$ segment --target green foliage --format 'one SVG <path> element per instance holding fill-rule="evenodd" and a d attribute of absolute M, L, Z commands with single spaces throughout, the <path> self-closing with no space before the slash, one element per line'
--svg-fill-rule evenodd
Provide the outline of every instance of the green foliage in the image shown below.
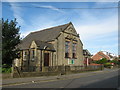
<path fill-rule="evenodd" d="M 118 61 L 117 65 L 120 65 L 120 61 Z"/>
<path fill-rule="evenodd" d="M 116 64 L 114 65 L 120 65 L 120 62 L 116 60 L 113 60 L 109 62 Z"/>
<path fill-rule="evenodd" d="M 92 63 L 99 64 L 99 61 L 92 61 Z"/>
<path fill-rule="evenodd" d="M 2 18 L 2 65 L 5 64 L 11 65 L 13 60 L 18 57 L 17 53 L 19 49 L 15 47 L 20 43 L 20 32 L 19 34 L 20 27 L 17 27 L 17 24 L 16 19 L 12 20 L 9 22 L 8 19 L 4 21 Z"/>
<path fill-rule="evenodd" d="M 110 68 L 112 65 L 111 63 L 114 63 L 114 65 L 120 65 L 120 61 L 116 60 L 109 61 L 105 58 L 102 59 L 97 61 L 93 61 L 93 63 L 99 64 L 103 64 L 105 68 L 106 67 Z"/>
<path fill-rule="evenodd" d="M 101 64 L 100 60 L 95 62 L 97 63 L 95 64 Z"/>
<path fill-rule="evenodd" d="M 2 67 L 3 68 L 10 68 L 11 66 L 7 64 L 3 64 Z"/>
<path fill-rule="evenodd" d="M 11 67 L 9 68 L 2 68 L 2 73 L 11 73 L 12 70 Z"/>
<path fill-rule="evenodd" d="M 105 68 L 106 67 L 110 67 L 111 65 L 106 58 L 102 58 L 101 60 L 95 61 L 94 62 L 94 63 L 99 64 L 103 64 Z"/>
<path fill-rule="evenodd" d="M 104 64 L 108 62 L 109 61 L 105 58 L 101 58 L 103 59 L 99 60 L 99 64 Z"/>
<path fill-rule="evenodd" d="M 112 64 L 108 62 L 109 63 L 106 63 L 105 62 L 104 67 L 106 67 L 110 68 L 112 65 Z"/>
<path fill-rule="evenodd" d="M 2 73 L 11 73 L 12 70 L 10 65 L 6 64 L 3 64 L 1 68 L 0 68 Z"/>
<path fill-rule="evenodd" d="M 97 61 L 93 61 L 93 63 L 100 64 L 104 64 L 108 62 L 109 61 L 105 58 L 101 58 L 103 59 Z"/>
<path fill-rule="evenodd" d="M 2 67 L 0 67 L 0 73 L 2 73 Z"/>

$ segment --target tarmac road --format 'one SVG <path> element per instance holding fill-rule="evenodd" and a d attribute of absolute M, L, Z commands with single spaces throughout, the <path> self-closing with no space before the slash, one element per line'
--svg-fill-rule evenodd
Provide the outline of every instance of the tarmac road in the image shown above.
<path fill-rule="evenodd" d="M 4 90 L 4 88 L 57 88 L 55 89 L 60 88 L 118 88 L 118 70 L 114 70 L 110 71 L 101 73 L 94 73 L 89 75 L 88 72 L 86 75 L 82 76 L 77 76 L 72 78 L 66 75 L 65 78 L 61 79 L 55 79 L 41 82 L 39 81 L 35 81 L 34 83 L 34 81 L 30 83 L 20 84 L 16 85 L 18 84 L 7 86 L 3 86 L 3 89 Z"/>

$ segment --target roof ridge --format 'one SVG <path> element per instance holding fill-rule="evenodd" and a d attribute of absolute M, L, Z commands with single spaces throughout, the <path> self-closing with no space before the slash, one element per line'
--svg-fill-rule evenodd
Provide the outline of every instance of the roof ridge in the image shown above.
<path fill-rule="evenodd" d="M 103 54 L 110 58 L 109 53 L 108 51 L 101 51 Z M 105 54 L 102 52 L 105 52 L 109 54 Z"/>
<path fill-rule="evenodd" d="M 64 31 L 68 26 L 72 24 L 71 22 L 64 24 L 52 27 L 37 31 L 33 32 L 31 32 L 24 38 L 22 40 L 23 44 L 22 42 L 21 45 L 20 45 L 22 49 L 26 48 L 29 46 L 27 45 L 31 43 L 30 42 L 34 40 L 36 42 L 41 43 L 39 42 L 43 43 L 41 42 L 49 44 L 46 42 L 53 40 L 55 40 L 61 33 L 60 32 Z"/>
<path fill-rule="evenodd" d="M 97 53 L 100 55 L 104 57 L 105 58 L 107 57 L 105 57 L 106 55 L 109 59 L 110 57 L 102 52 L 100 53 Z M 102 53 L 103 55 L 100 54 Z"/>
<path fill-rule="evenodd" d="M 40 30 L 32 32 L 30 32 L 30 34 L 40 32 L 48 30 L 54 28 L 63 26 L 68 24 L 68 25 L 72 22 L 69 22 L 69 23 L 61 25 L 59 25 L 52 27 Z"/>

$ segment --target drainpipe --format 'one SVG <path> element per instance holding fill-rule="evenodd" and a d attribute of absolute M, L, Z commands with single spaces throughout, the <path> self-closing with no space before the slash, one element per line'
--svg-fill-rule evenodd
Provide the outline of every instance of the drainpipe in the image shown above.
<path fill-rule="evenodd" d="M 57 48 L 56 59 L 56 66 L 58 66 L 58 45 L 59 41 L 58 43 L 58 38 L 56 38 L 57 40 Z"/>
<path fill-rule="evenodd" d="M 40 66 L 40 71 L 42 71 L 42 49 L 41 51 L 41 55 Z"/>
<path fill-rule="evenodd" d="M 28 70 L 29 72 L 30 60 L 30 50 L 28 50 Z"/>
<path fill-rule="evenodd" d="M 21 65 L 21 69 L 22 71 L 23 63 L 23 49 L 22 52 L 22 58 Z"/>
<path fill-rule="evenodd" d="M 53 65 L 53 51 L 52 53 L 52 67 Z"/>

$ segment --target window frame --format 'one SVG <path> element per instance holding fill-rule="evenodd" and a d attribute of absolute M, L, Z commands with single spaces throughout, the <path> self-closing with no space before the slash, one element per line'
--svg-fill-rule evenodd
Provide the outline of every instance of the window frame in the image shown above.
<path fill-rule="evenodd" d="M 35 59 L 35 50 L 33 48 L 31 51 L 32 56 L 31 57 L 31 61 L 34 61 Z"/>
<path fill-rule="evenodd" d="M 70 41 L 65 41 L 65 58 L 71 58 L 69 57 L 70 55 Z M 67 43 L 67 44 L 66 45 L 66 43 Z"/>
<path fill-rule="evenodd" d="M 74 43 L 73 41 L 72 46 L 72 57 L 73 59 L 77 59 L 77 43 Z"/>
<path fill-rule="evenodd" d="M 27 51 L 23 51 L 23 61 L 26 61 L 27 59 Z"/>

